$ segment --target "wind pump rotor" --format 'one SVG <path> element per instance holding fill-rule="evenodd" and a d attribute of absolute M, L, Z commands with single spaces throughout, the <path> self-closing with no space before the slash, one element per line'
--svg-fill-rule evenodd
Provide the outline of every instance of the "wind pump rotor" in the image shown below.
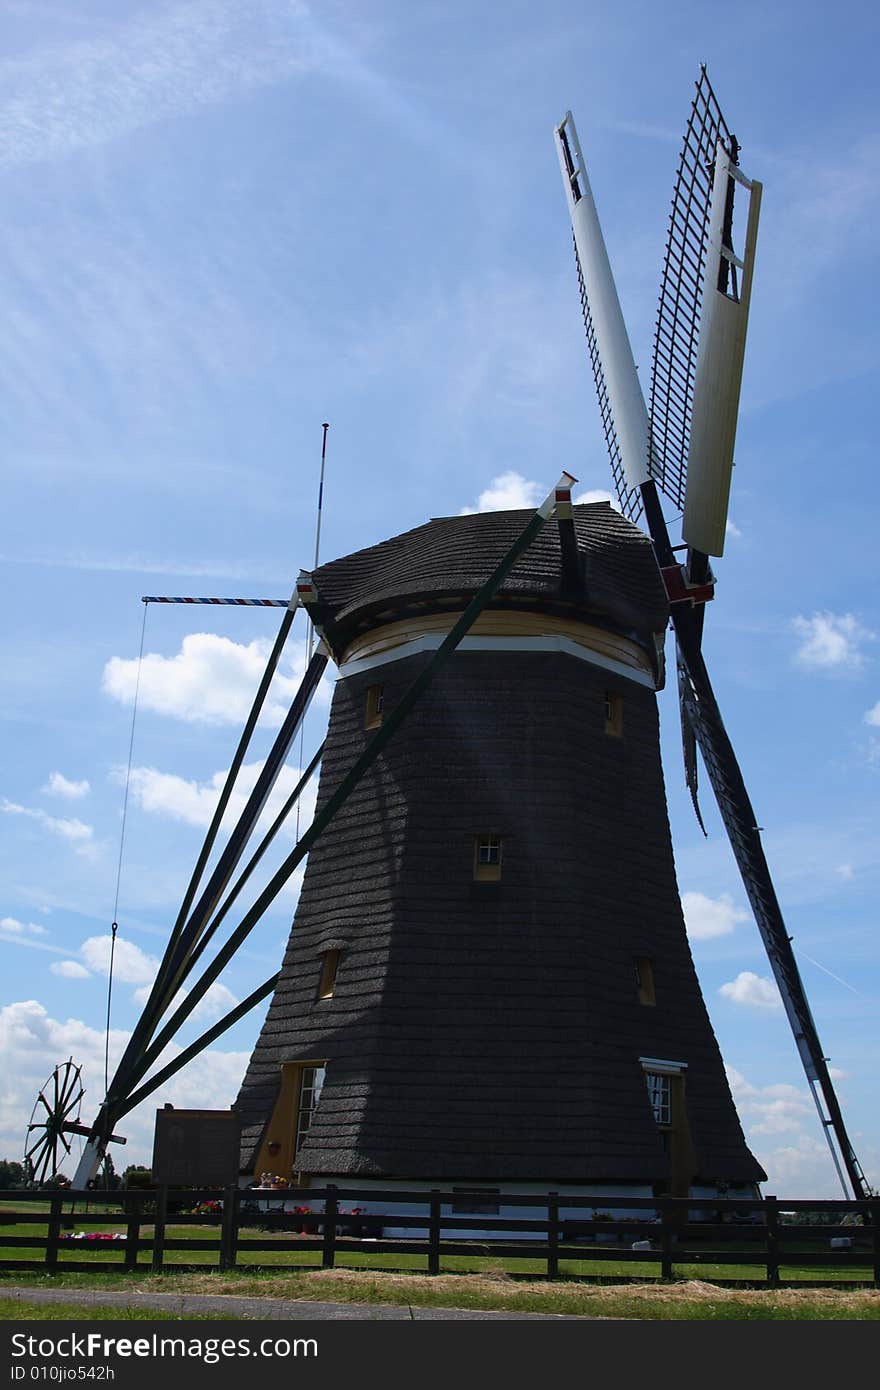
<path fill-rule="evenodd" d="M 79 1122 L 82 1099 L 85 1093 L 81 1077 L 81 1069 L 70 1057 L 66 1062 L 57 1066 L 37 1095 L 27 1128 L 24 1149 L 24 1169 L 30 1180 L 42 1187 L 56 1179 L 66 1158 L 71 1155 L 72 1147 L 67 1136 L 84 1131 Z"/>

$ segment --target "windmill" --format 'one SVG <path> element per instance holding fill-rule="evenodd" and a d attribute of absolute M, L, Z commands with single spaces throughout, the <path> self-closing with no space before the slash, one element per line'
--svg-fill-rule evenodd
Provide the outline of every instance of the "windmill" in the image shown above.
<path fill-rule="evenodd" d="M 589 350 L 614 483 L 623 513 L 636 521 L 644 517 L 669 594 L 675 639 L 686 777 L 698 818 L 696 746 L 700 749 L 845 1195 L 847 1179 L 856 1199 L 869 1194 L 865 1178 L 850 1142 L 761 844 L 759 828 L 730 739 L 726 733 L 701 650 L 705 603 L 714 596 L 710 559 L 723 553 L 762 187 L 740 170 L 738 142 L 729 130 L 703 66 L 688 121 L 673 196 L 655 332 L 649 404 L 642 393 L 576 130 L 570 112 L 556 129 L 556 141 L 573 230 L 578 279 Z M 681 511 L 683 546 L 673 548 L 660 502 L 660 491 Z M 734 251 L 734 213 L 746 199 L 747 207 L 741 257 Z M 687 550 L 684 564 L 678 563 L 674 550 Z"/>
<path fill-rule="evenodd" d="M 625 516 L 605 504 L 571 506 L 572 475 L 565 473 L 536 510 L 444 517 L 299 575 L 149 997 L 88 1134 L 75 1185 L 86 1186 L 121 1119 L 256 1005 L 271 1000 L 235 1107 L 243 1123 L 243 1170 L 393 1189 L 459 1183 L 461 1211 L 482 1209 L 523 1185 L 579 1193 L 752 1193 L 764 1174 L 745 1144 L 688 947 L 675 876 L 660 760 L 655 692 L 664 684 L 664 637 L 672 612 L 682 652 L 684 698 L 714 777 L 734 777 L 699 654 L 700 599 L 712 584 L 695 551 L 688 573 L 636 524 L 640 500 L 657 525 L 656 483 L 642 461 L 627 482 Z M 288 947 L 279 970 L 197 1039 L 172 1056 L 169 1045 L 305 857 L 309 857 Z M 297 610 L 304 609 L 320 641 L 241 816 L 217 853 L 221 823 Z M 338 672 L 327 733 L 283 808 L 245 862 L 251 836 L 329 662 Z M 320 764 L 316 817 L 247 907 L 253 873 Z M 590 344 L 604 364 L 609 323 L 625 335 L 608 271 L 602 325 Z M 625 418 L 648 445 L 649 423 L 624 360 L 618 381 L 631 398 Z M 562 130 L 568 185 L 584 200 L 577 160 Z M 620 391 L 601 397 L 613 429 Z"/>

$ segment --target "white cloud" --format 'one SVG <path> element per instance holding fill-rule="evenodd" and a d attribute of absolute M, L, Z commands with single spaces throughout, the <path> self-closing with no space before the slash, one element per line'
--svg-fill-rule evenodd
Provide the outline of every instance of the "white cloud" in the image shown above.
<path fill-rule="evenodd" d="M 242 724 L 248 716 L 273 643 L 262 638 L 245 645 L 211 633 L 192 633 L 183 639 L 179 653 L 172 657 L 148 653 L 142 660 L 138 687 L 138 659 L 110 658 L 103 672 L 102 687 L 105 693 L 124 704 L 132 704 L 137 688 L 140 707 L 190 722 Z M 290 652 L 276 672 L 263 709 L 262 722 L 273 727 L 281 724 L 299 687 L 305 668 L 305 641 L 291 642 Z M 329 688 L 324 681 L 315 698 L 326 701 Z"/>
<path fill-rule="evenodd" d="M 460 510 L 462 515 L 494 511 L 536 509 L 546 494 L 546 489 L 541 483 L 527 479 L 517 471 L 509 471 L 492 478 L 487 487 L 479 494 L 476 507 L 465 507 Z"/>
<path fill-rule="evenodd" d="M 728 1065 L 727 1073 L 736 1108 L 742 1122 L 749 1145 L 769 1176 L 764 1191 L 775 1193 L 784 1198 L 815 1198 L 837 1195 L 837 1180 L 827 1144 L 817 1135 L 816 1110 L 807 1088 L 783 1083 L 755 1085 L 736 1069 Z"/>
<path fill-rule="evenodd" d="M 734 1004 L 756 1009 L 776 1010 L 782 1007 L 778 989 L 773 981 L 765 977 L 760 977 L 749 971 L 741 971 L 735 980 L 722 984 L 718 992 Z"/>
<path fill-rule="evenodd" d="M 93 827 L 75 818 L 55 818 L 40 809 L 29 808 L 5 799 L 0 804 L 0 808 L 4 813 L 18 815 L 34 820 L 52 833 L 67 841 L 76 852 L 87 857 L 93 857 L 95 850 L 93 843 Z"/>
<path fill-rule="evenodd" d="M 725 529 L 725 534 L 733 539 L 737 540 L 742 538 L 742 532 L 732 519 L 727 518 Z"/>
<path fill-rule="evenodd" d="M 148 812 L 169 817 L 200 828 L 208 827 L 227 774 L 225 770 L 214 773 L 208 782 L 202 783 L 146 767 L 133 767 L 131 771 L 129 785 L 131 794 L 138 805 Z M 260 761 L 244 765 L 241 769 L 224 818 L 224 825 L 234 822 L 240 815 L 264 764 Z M 260 825 L 275 817 L 298 783 L 301 773 L 297 767 L 284 766 L 281 770 L 262 814 Z M 309 824 L 313 815 L 316 795 L 317 779 L 314 775 L 301 797 L 300 823 L 301 829 Z M 287 827 L 292 834 L 295 820 L 295 809 L 288 818 Z"/>
<path fill-rule="evenodd" d="M 864 721 L 868 724 L 875 727 L 880 727 L 880 700 L 874 707 L 865 713 L 864 717 Z"/>
<path fill-rule="evenodd" d="M 93 1119 L 103 1092 L 105 1033 L 77 1019 L 55 1020 L 41 1003 L 32 999 L 11 1004 L 0 1010 L 0 1143 L 8 1156 L 20 1155 L 27 1123 L 38 1093 L 56 1066 L 70 1057 L 82 1067 L 82 1078 L 86 1093 L 82 1111 L 84 1122 Z M 117 1169 L 132 1163 L 150 1164 L 156 1109 L 168 1102 L 180 1108 L 226 1108 L 234 1101 L 249 1058 L 248 1052 L 221 1052 L 213 1049 L 201 1054 L 121 1121 L 116 1129 L 129 1139 L 125 1148 L 111 1147 Z M 131 1035 L 120 1030 L 110 1030 L 109 1053 L 111 1075 Z M 159 1060 L 159 1066 L 180 1053 L 181 1047 L 169 1047 Z M 64 1169 L 72 1177 L 75 1164 L 72 1160 Z M 74 1141 L 74 1160 L 78 1154 L 80 1141 Z"/>
<path fill-rule="evenodd" d="M 724 894 L 716 900 L 698 892 L 685 892 L 681 898 L 688 935 L 691 940 L 706 940 L 726 935 L 734 931 L 737 924 L 750 920 L 750 914 L 736 907 L 729 895 Z"/>
<path fill-rule="evenodd" d="M 838 614 L 827 612 L 814 614 L 810 619 L 799 615 L 793 621 L 793 627 L 801 641 L 795 655 L 799 664 L 812 669 L 834 670 L 857 669 L 863 664 L 864 657 L 861 647 L 876 635 L 860 623 L 852 613 Z"/>
<path fill-rule="evenodd" d="M 48 780 L 41 790 L 46 794 L 53 795 L 72 800 L 81 798 L 88 794 L 90 787 L 88 780 L 74 781 L 68 779 L 59 772 L 53 771 L 50 775 Z"/>
<path fill-rule="evenodd" d="M 620 510 L 618 502 L 615 498 L 609 491 L 602 489 L 589 489 L 573 497 L 573 503 L 577 505 L 607 502 L 616 510 Z"/>
<path fill-rule="evenodd" d="M 117 934 L 113 961 L 114 980 L 137 986 L 132 995 L 134 1002 L 142 1006 L 146 1003 L 159 966 L 159 960 Z M 189 1016 L 194 1020 L 215 1020 L 230 1010 L 240 1001 L 223 983 L 216 981 L 208 989 Z M 79 953 L 89 970 L 78 967 L 83 976 L 90 973 L 106 978 L 109 967 L 111 940 L 108 934 L 90 938 L 83 942 Z M 180 991 L 172 1002 L 172 1007 L 177 1007 L 187 995 L 186 989 Z"/>
<path fill-rule="evenodd" d="M 81 964 L 74 960 L 67 959 L 51 963 L 49 968 L 52 974 L 69 979 L 76 979 L 91 978 L 90 971 Z"/>
<path fill-rule="evenodd" d="M 851 863 L 841 863 L 836 866 L 836 871 L 839 877 L 845 881 L 851 881 L 854 877 L 854 869 Z"/>
<path fill-rule="evenodd" d="M 797 1131 L 801 1122 L 810 1120 L 816 1114 L 808 1090 L 785 1083 L 774 1083 L 758 1086 L 750 1082 L 736 1069 L 727 1066 L 727 1073 L 737 1111 L 744 1123 L 748 1123 L 751 1132 L 755 1134 L 768 1134 Z"/>
<path fill-rule="evenodd" d="M 114 979 L 126 984 L 141 985 L 150 985 L 154 979 L 159 963 L 155 957 L 149 955 L 133 943 L 117 934 L 113 956 L 113 967 Z M 107 976 L 109 966 L 111 947 L 111 938 L 109 934 L 89 938 L 82 943 L 79 952 L 89 970 L 96 974 Z"/>
<path fill-rule="evenodd" d="M 25 923 L 8 916 L 0 919 L 0 931 L 16 936 L 42 936 L 47 934 L 47 929 L 39 924 L 29 922 Z"/>

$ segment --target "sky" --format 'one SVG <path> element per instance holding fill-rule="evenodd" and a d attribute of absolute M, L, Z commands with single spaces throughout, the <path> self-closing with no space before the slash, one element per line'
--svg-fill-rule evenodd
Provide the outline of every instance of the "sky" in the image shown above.
<path fill-rule="evenodd" d="M 537 505 L 565 467 L 579 479 L 574 498 L 608 494 L 610 479 L 588 363 L 553 129 L 569 108 L 576 119 L 636 359 L 647 384 L 669 205 L 684 125 L 702 61 L 742 150 L 743 170 L 765 184 L 727 540 L 706 622 L 706 660 L 762 829 L 765 850 L 852 1141 L 870 1183 L 880 1183 L 877 786 L 880 772 L 880 613 L 876 593 L 876 380 L 880 360 L 875 243 L 880 205 L 880 123 L 875 70 L 880 14 L 868 3 L 790 3 L 740 5 L 734 22 L 706 3 L 336 0 L 317 6 L 293 0 L 7 0 L 0 10 L 0 288 L 6 324 L 0 340 L 3 499 L 0 808 L 0 1156 L 20 1160 L 29 1113 L 46 1078 L 69 1057 L 82 1066 L 89 1120 L 103 1095 L 110 922 L 119 920 L 108 1050 L 111 1068 L 139 1014 L 279 623 L 276 609 L 147 606 L 136 725 L 131 724 L 146 594 L 288 598 L 299 568 L 312 566 L 323 421 L 329 424 L 320 558 L 327 560 L 462 509 Z M 684 787 L 674 689 L 660 694 L 663 753 L 677 868 L 695 963 L 749 1144 L 780 1197 L 840 1195 L 825 1139 L 705 775 L 703 838 Z M 228 1106 L 234 1099 L 264 1011 L 257 1009 L 127 1119 L 116 1165 L 149 1161 L 157 1104 Z M 180 1047 L 279 968 L 299 880 L 284 890 L 180 1037 Z M 298 619 L 242 777 L 251 786 L 303 668 L 305 630 Z M 331 688 L 325 679 L 305 726 L 305 758 L 320 744 Z M 299 747 L 279 781 L 279 797 L 295 783 Z"/>

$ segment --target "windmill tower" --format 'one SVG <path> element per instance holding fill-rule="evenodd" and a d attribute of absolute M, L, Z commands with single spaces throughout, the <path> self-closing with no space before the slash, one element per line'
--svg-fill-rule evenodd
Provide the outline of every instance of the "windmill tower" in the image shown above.
<path fill-rule="evenodd" d="M 244 1125 L 244 1170 L 326 1181 L 490 1189 L 592 1192 L 716 1191 L 719 1183 L 749 1190 L 765 1176 L 745 1145 L 688 948 L 674 870 L 659 751 L 655 690 L 661 686 L 668 600 L 649 538 L 607 504 L 574 507 L 557 493 L 556 523 L 542 528 L 311 853 L 282 971 L 236 1105 Z M 318 812 L 385 722 L 528 520 L 523 512 L 441 518 L 312 573 L 311 608 L 338 671 L 319 790 Z"/>

